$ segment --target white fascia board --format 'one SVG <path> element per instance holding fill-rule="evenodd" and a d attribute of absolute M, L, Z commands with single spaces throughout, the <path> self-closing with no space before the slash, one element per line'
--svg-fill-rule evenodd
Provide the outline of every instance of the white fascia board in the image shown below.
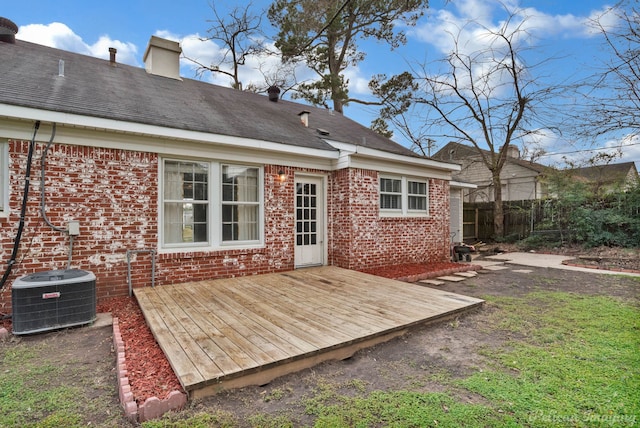
<path fill-rule="evenodd" d="M 0 104 L 0 119 L 3 123 L 0 137 L 27 140 L 33 137 L 33 121 L 42 121 L 37 137 L 39 141 L 50 139 L 53 123 L 57 124 L 55 141 L 67 144 L 150 152 L 166 155 L 197 157 L 213 157 L 233 161 L 249 161 L 298 167 L 330 169 L 334 160 L 339 157 L 340 152 L 294 146 L 281 143 L 195 131 L 184 130 L 85 116 Z"/>
<path fill-rule="evenodd" d="M 476 189 L 478 186 L 476 184 L 464 182 L 454 181 L 452 180 L 450 183 L 450 187 L 453 188 L 459 188 Z"/>
<path fill-rule="evenodd" d="M 446 171 L 452 172 L 461 170 L 461 166 L 457 164 L 443 162 L 425 158 L 408 156 L 384 151 L 363 146 L 346 143 L 330 140 L 323 140 L 342 152 L 351 154 L 351 156 L 366 157 L 373 159 L 380 159 L 386 161 L 392 161 Z"/>
<path fill-rule="evenodd" d="M 348 167 L 375 170 L 381 172 L 392 174 L 398 174 L 414 176 L 435 178 L 447 180 L 451 180 L 451 173 L 454 171 L 460 171 L 460 165 L 447 163 L 424 158 L 401 155 L 356 145 L 329 140 L 324 140 L 335 148 L 339 149 L 341 154 L 334 164 L 334 169 L 339 169 Z"/>

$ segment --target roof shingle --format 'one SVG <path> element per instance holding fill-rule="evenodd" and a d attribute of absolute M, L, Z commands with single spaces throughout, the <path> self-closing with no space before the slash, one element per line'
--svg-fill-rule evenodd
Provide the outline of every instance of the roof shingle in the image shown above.
<path fill-rule="evenodd" d="M 386 138 L 342 115 L 328 110 L 283 100 L 273 102 L 263 95 L 231 89 L 192 79 L 177 80 L 148 74 L 144 69 L 121 64 L 112 67 L 109 61 L 17 40 L 15 44 L 0 43 L 0 103 L 73 114 L 193 131 L 247 138 L 285 144 L 298 147 L 326 150 L 336 150 L 322 139 L 316 129 L 322 129 L 330 132 L 324 138 L 408 156 L 416 156 L 409 149 Z M 303 126 L 298 115 L 303 109 L 310 112 L 308 129 Z M 58 74 L 60 60 L 64 61 L 64 77 Z"/>

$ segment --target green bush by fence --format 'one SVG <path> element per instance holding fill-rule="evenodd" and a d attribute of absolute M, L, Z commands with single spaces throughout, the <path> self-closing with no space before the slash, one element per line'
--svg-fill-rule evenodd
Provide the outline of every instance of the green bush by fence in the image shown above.
<path fill-rule="evenodd" d="M 505 215 L 504 222 L 505 237 L 496 237 L 493 233 L 493 203 L 465 203 L 465 236 L 472 239 L 506 241 L 517 241 L 525 238 L 533 243 L 553 245 L 566 244 L 580 244 L 588 247 L 603 246 L 640 247 L 640 184 L 628 190 L 601 194 L 594 193 L 588 186 L 578 182 L 569 182 L 556 189 L 556 198 L 534 201 L 506 201 L 503 206 Z"/>

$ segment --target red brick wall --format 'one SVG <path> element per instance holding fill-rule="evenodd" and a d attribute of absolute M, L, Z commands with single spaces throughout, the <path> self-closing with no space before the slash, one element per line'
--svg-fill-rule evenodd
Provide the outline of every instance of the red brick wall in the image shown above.
<path fill-rule="evenodd" d="M 71 267 L 91 271 L 96 275 L 98 299 L 128 294 L 126 251 L 157 248 L 158 234 L 158 154 L 54 144 L 49 151 L 46 164 L 46 213 L 53 225 L 66 228 L 68 220 L 79 220 L 81 233 L 74 241 Z M 216 251 L 182 252 L 156 255 L 156 284 L 171 283 L 288 270 L 293 269 L 293 175 L 290 169 L 268 165 L 264 167 L 265 197 L 265 247 L 257 249 Z M 16 263 L 4 289 L 0 293 L 0 313 L 10 312 L 11 284 L 18 276 L 45 270 L 66 269 L 70 238 L 64 233 L 55 231 L 45 224 L 40 213 L 40 159 L 46 143 L 39 143 L 33 158 L 30 189 L 25 226 Z M 29 141 L 9 141 L 11 217 L 0 219 L 0 257 L 3 273 L 11 254 L 19 221 Z M 147 253 L 132 254 L 131 274 L 133 286 L 147 286 L 151 284 L 151 255 Z M 283 184 L 277 178 L 277 172 L 284 168 L 291 178 Z"/>
<path fill-rule="evenodd" d="M 448 257 L 449 239 L 449 186 L 447 181 L 433 179 L 429 180 L 430 217 L 379 217 L 378 173 L 374 171 L 351 169 L 335 171 L 330 196 L 333 212 L 332 224 L 336 226 L 332 231 L 333 245 L 330 252 L 330 263 L 352 269 L 372 268 L 404 263 L 446 261 Z"/>
<path fill-rule="evenodd" d="M 80 221 L 80 234 L 74 241 L 71 267 L 91 271 L 97 276 L 98 299 L 128 294 L 126 250 L 156 249 L 158 240 L 158 154 L 54 144 L 49 151 L 46 164 L 46 214 L 54 225 L 66 228 L 69 220 Z M 427 218 L 379 218 L 378 213 L 378 172 L 346 168 L 328 175 L 328 263 L 354 269 L 383 266 L 390 264 L 446 259 L 448 250 L 448 229 L 449 191 L 447 181 L 430 180 L 431 217 Z M 156 285 L 290 270 L 294 268 L 294 173 L 323 173 L 323 171 L 264 165 L 265 247 L 255 249 L 175 252 L 158 254 L 156 260 Z M 67 268 L 69 237 L 64 233 L 55 231 L 45 224 L 40 213 L 40 160 L 45 143 L 38 143 L 33 162 L 26 222 L 16 263 L 5 287 L 0 293 L 0 313 L 10 312 L 11 284 L 18 276 L 46 270 Z M 11 253 L 18 225 L 29 141 L 9 141 L 11 217 L 0 219 L 0 274 L 4 272 Z M 151 282 L 151 254 L 132 254 L 131 275 L 134 286 L 149 286 Z M 289 177 L 282 183 L 277 177 L 281 169 Z"/>

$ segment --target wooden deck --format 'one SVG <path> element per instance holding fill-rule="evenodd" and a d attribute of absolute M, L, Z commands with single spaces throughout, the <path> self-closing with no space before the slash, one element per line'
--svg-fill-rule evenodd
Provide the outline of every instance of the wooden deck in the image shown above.
<path fill-rule="evenodd" d="M 265 384 L 279 376 L 313 366 L 325 360 L 349 358 L 356 351 L 403 334 L 411 327 L 448 317 L 481 304 L 483 300 L 334 267 L 317 267 L 281 273 L 134 289 L 134 293 L 153 333 L 190 398 L 197 398 L 214 394 L 222 390 L 256 384 Z"/>

